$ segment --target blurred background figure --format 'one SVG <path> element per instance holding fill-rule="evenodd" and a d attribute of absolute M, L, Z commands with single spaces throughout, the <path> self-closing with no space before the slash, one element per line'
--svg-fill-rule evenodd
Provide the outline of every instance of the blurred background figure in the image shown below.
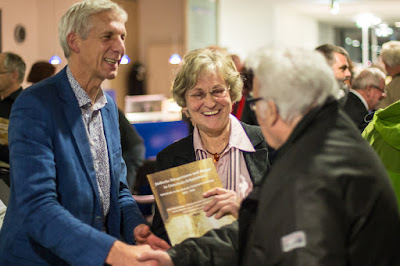
<path fill-rule="evenodd" d="M 42 80 L 52 76 L 56 73 L 56 67 L 53 65 L 47 62 L 43 61 L 39 61 L 35 63 L 32 66 L 27 78 L 27 81 L 31 83 L 36 83 Z"/>
<path fill-rule="evenodd" d="M 135 191 L 135 186 L 138 169 L 142 166 L 145 158 L 145 147 L 143 139 L 134 127 L 127 119 L 122 111 L 118 108 L 119 116 L 119 125 L 121 140 L 122 156 L 126 164 L 127 168 L 127 180 L 129 189 L 133 194 Z"/>
<path fill-rule="evenodd" d="M 249 99 L 253 98 L 252 97 L 253 83 L 254 74 L 252 69 L 248 67 L 243 67 L 242 70 L 241 74 L 243 81 L 244 84 L 243 89 L 243 98 L 245 98 L 243 110 L 240 119 L 243 122 L 247 124 L 254 125 L 258 125 L 258 124 L 255 113 L 250 107 Z"/>
<path fill-rule="evenodd" d="M 228 56 L 230 56 L 235 65 L 238 72 L 240 73 L 242 71 L 243 65 L 241 60 L 239 56 L 235 54 L 231 54 Z"/>
<path fill-rule="evenodd" d="M 8 130 L 9 118 L 12 106 L 16 99 L 22 91 L 21 83 L 23 82 L 25 74 L 26 66 L 25 62 L 20 56 L 10 52 L 0 53 L 0 129 L 0 176 L 7 185 L 10 186 L 9 173 L 9 157 L 8 134 Z"/>
<path fill-rule="evenodd" d="M 344 111 L 348 114 L 360 131 L 362 132 L 372 118 L 373 114 L 378 103 L 386 96 L 385 85 L 385 74 L 378 68 L 373 67 L 363 70 L 354 77 L 352 84 L 352 88 L 346 97 L 342 98 L 344 102 L 343 107 Z"/>
<path fill-rule="evenodd" d="M 240 74 L 243 81 L 243 85 L 242 96 L 240 100 L 236 103 L 235 103 L 233 107 L 232 114 L 234 115 L 240 120 L 246 123 L 248 122 L 243 120 L 243 116 L 245 112 L 246 104 L 247 99 L 251 96 L 252 84 L 253 74 L 252 70 L 245 67 L 241 67 L 241 69 Z M 247 123 L 250 124 L 255 124 L 253 123 Z"/>
<path fill-rule="evenodd" d="M 137 61 L 132 65 L 127 81 L 128 93 L 128 95 L 142 95 L 146 94 L 146 68 L 141 62 Z"/>
<path fill-rule="evenodd" d="M 324 44 L 314 49 L 318 51 L 326 58 L 328 65 L 330 65 L 334 73 L 334 75 L 339 84 L 339 95 L 337 95 L 337 98 L 341 98 L 347 95 L 351 78 L 351 72 L 349 60 L 349 56 L 346 50 L 342 47 L 330 44 Z"/>
<path fill-rule="evenodd" d="M 381 50 L 380 57 L 386 69 L 387 75 L 393 79 L 391 81 L 386 87 L 387 94 L 385 99 L 384 99 L 378 104 L 377 108 L 384 108 L 397 101 L 400 100 L 400 41 L 390 41 L 383 44 Z"/>

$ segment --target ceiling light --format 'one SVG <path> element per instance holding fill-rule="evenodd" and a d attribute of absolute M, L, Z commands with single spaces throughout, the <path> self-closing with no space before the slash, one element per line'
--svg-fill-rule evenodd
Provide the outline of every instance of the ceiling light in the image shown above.
<path fill-rule="evenodd" d="M 172 64 L 180 64 L 181 60 L 181 58 L 179 54 L 172 54 L 169 59 L 169 63 Z"/>
<path fill-rule="evenodd" d="M 360 47 L 360 41 L 358 40 L 353 40 L 352 42 L 352 46 L 357 48 Z"/>
<path fill-rule="evenodd" d="M 62 62 L 61 58 L 57 55 L 55 55 L 51 57 L 49 61 L 49 63 L 53 65 L 57 65 L 61 63 Z"/>
<path fill-rule="evenodd" d="M 120 64 L 126 64 L 130 63 L 131 60 L 130 59 L 126 54 L 124 54 L 120 61 Z"/>
<path fill-rule="evenodd" d="M 338 0 L 332 0 L 330 7 L 330 10 L 331 14 L 336 15 L 339 13 L 340 9 Z"/>
<path fill-rule="evenodd" d="M 370 27 L 376 25 L 378 25 L 381 21 L 381 19 L 373 14 L 365 13 L 366 14 L 361 14 L 356 17 L 356 23 L 357 27 L 363 28 L 364 27 Z"/>
<path fill-rule="evenodd" d="M 383 24 L 379 24 L 375 29 L 375 33 L 377 37 L 387 37 L 393 34 L 393 29 L 387 26 L 389 25 L 387 24 L 381 23 Z"/>

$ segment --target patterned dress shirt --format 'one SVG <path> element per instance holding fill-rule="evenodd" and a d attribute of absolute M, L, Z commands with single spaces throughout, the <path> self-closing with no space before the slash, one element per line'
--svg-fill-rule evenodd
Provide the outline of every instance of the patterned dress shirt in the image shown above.
<path fill-rule="evenodd" d="M 107 101 L 103 91 L 101 89 L 97 96 L 94 105 L 88 95 L 79 84 L 73 76 L 69 67 L 67 67 L 67 76 L 80 107 L 82 113 L 82 117 L 85 127 L 90 147 L 99 190 L 101 204 L 103 209 L 104 221 L 109 211 L 110 203 L 110 171 L 108 154 L 107 145 L 104 133 L 102 117 L 100 109 L 106 105 Z"/>

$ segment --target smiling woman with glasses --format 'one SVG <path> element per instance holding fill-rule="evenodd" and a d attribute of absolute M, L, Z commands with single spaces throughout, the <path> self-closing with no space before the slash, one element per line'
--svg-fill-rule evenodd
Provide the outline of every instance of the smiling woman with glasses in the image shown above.
<path fill-rule="evenodd" d="M 199 49 L 190 52 L 184 57 L 182 63 L 173 83 L 172 90 L 173 97 L 182 108 L 183 113 L 189 118 L 194 127 L 193 134 L 169 146 L 157 155 L 157 170 L 162 170 L 203 159 L 212 158 L 217 169 L 223 188 L 212 189 L 204 194 L 204 198 L 215 196 L 204 209 L 207 216 L 213 216 L 217 219 L 229 214 L 237 217 L 240 203 L 250 192 L 253 187 L 253 182 L 259 181 L 268 164 L 267 153 L 267 145 L 258 126 L 252 126 L 242 123 L 231 114 L 233 104 L 241 99 L 243 82 L 230 56 L 219 51 L 208 49 Z M 156 209 L 152 227 L 152 231 L 161 238 L 168 239 L 159 211 Z"/>

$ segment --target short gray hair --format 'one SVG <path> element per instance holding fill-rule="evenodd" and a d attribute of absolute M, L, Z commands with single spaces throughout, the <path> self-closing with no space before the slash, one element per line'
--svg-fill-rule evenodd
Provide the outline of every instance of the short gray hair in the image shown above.
<path fill-rule="evenodd" d="M 300 48 L 284 48 L 280 47 L 276 48 L 261 48 L 248 57 L 248 64 L 254 71 L 255 76 L 258 78 L 260 86 L 260 96 L 267 100 L 272 100 L 276 105 L 279 111 L 280 116 L 286 121 L 290 122 L 299 115 L 304 115 L 312 108 L 322 105 L 328 97 L 337 95 L 338 91 L 338 85 L 331 68 L 327 63 L 324 57 L 318 52 L 311 50 Z"/>
<path fill-rule="evenodd" d="M 26 69 L 26 65 L 22 58 L 18 55 L 14 53 L 8 52 L 4 52 L 3 54 L 5 55 L 4 66 L 6 70 L 12 72 L 17 71 L 18 75 L 18 79 L 20 83 L 22 83 L 24 79 Z"/>
<path fill-rule="evenodd" d="M 177 104 L 182 107 L 186 107 L 185 93 L 196 85 L 198 78 L 205 73 L 212 73 L 214 72 L 221 76 L 230 88 L 229 93 L 233 103 L 238 102 L 242 96 L 243 82 L 238 71 L 234 63 L 229 55 L 220 51 L 206 48 L 189 51 L 184 57 L 174 80 L 172 87 L 172 95 Z"/>
<path fill-rule="evenodd" d="M 355 90 L 361 90 L 365 89 L 369 86 L 375 86 L 380 87 L 380 84 L 381 80 L 385 80 L 386 77 L 384 73 L 378 68 L 374 67 L 370 67 L 363 70 L 357 74 L 353 80 L 352 84 L 352 88 Z"/>
<path fill-rule="evenodd" d="M 119 5 L 109 0 L 85 0 L 72 5 L 69 9 L 62 17 L 59 24 L 59 41 L 62 48 L 67 59 L 70 55 L 70 49 L 68 45 L 67 39 L 68 33 L 74 32 L 78 34 L 81 38 L 86 39 L 92 27 L 91 16 L 103 12 L 107 12 L 112 11 L 119 15 L 124 22 L 126 22 L 128 17 L 126 11 L 122 9 Z"/>
<path fill-rule="evenodd" d="M 390 41 L 383 44 L 382 47 L 380 54 L 382 59 L 384 63 L 390 67 L 400 66 L 400 41 Z"/>

